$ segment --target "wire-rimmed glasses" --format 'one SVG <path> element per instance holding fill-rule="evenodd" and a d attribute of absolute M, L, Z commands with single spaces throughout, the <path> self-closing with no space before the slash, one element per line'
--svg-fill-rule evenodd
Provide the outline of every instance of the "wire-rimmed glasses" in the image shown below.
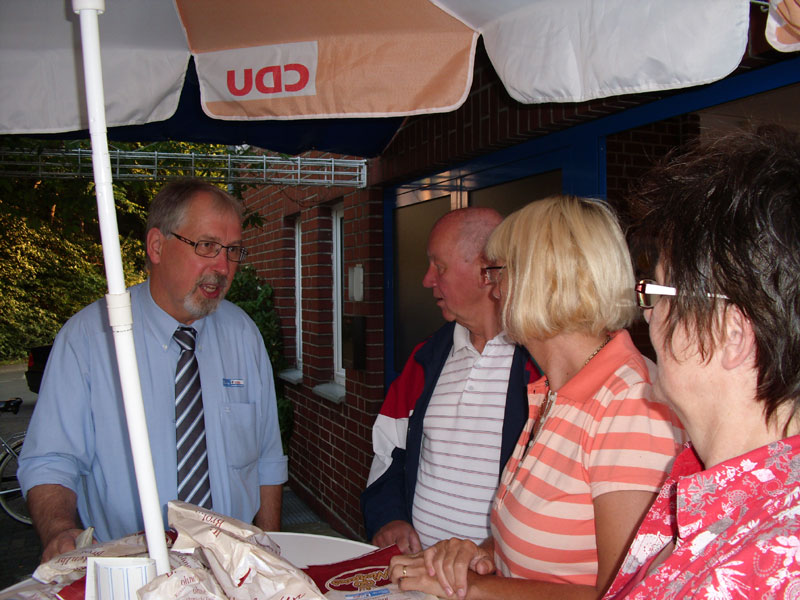
<path fill-rule="evenodd" d="M 498 284 L 501 278 L 503 270 L 506 268 L 504 264 L 501 266 L 489 266 L 481 268 L 481 273 L 485 283 L 488 285 L 494 285 Z"/>
<path fill-rule="evenodd" d="M 213 258 L 219 255 L 223 247 L 226 251 L 227 259 L 233 262 L 240 262 L 244 260 L 247 254 L 247 250 L 242 245 L 232 245 L 226 246 L 218 242 L 209 240 L 203 240 L 193 241 L 174 232 L 169 232 L 175 238 L 189 245 L 193 246 L 196 254 L 205 258 Z"/>

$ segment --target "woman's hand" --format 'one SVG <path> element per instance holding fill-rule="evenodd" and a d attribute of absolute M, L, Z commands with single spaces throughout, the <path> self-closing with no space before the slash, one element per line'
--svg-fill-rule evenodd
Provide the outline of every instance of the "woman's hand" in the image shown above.
<path fill-rule="evenodd" d="M 447 597 L 452 597 L 454 593 L 460 598 L 465 598 L 468 590 L 468 572 L 470 571 L 483 575 L 492 574 L 495 570 L 493 558 L 493 542 L 490 537 L 482 546 L 478 546 L 473 541 L 452 538 L 448 540 L 441 541 L 425 550 L 422 554 L 426 571 L 429 577 L 435 577 Z"/>
<path fill-rule="evenodd" d="M 421 552 L 413 555 L 400 555 L 392 557 L 389 568 L 390 579 L 403 591 L 419 591 L 439 597 L 444 597 L 448 594 L 440 585 L 436 577 L 428 575 Z"/>

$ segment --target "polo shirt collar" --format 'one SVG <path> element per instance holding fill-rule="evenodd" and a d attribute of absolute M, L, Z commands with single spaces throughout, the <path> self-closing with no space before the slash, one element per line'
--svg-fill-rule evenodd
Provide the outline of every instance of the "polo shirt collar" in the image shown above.
<path fill-rule="evenodd" d="M 477 352 L 472 344 L 470 340 L 470 333 L 468 329 L 459 323 L 456 322 L 453 333 L 453 348 L 452 352 L 454 355 L 465 350 L 470 350 L 474 352 Z"/>
<path fill-rule="evenodd" d="M 610 334 L 612 339 L 574 376 L 558 390 L 559 397 L 568 398 L 577 402 L 589 401 L 620 366 L 638 357 L 643 361 L 627 330 L 619 330 Z M 534 393 L 546 393 L 546 375 L 543 375 L 540 379 L 530 385 L 529 392 Z"/>
<path fill-rule="evenodd" d="M 469 350 L 477 354 L 480 354 L 470 341 L 470 333 L 467 328 L 456 322 L 453 333 L 453 345 L 452 354 L 454 355 L 461 351 Z M 498 344 L 510 344 L 512 343 L 504 331 L 502 331 L 489 341 L 488 339 L 486 346 Z"/>

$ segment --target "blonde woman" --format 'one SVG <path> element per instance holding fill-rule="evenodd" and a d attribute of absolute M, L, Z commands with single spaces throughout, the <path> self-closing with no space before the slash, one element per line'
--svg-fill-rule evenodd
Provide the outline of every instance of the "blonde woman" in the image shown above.
<path fill-rule="evenodd" d="M 445 540 L 417 555 L 396 557 L 392 564 L 392 575 L 403 590 L 419 590 L 444 597 L 489 598 L 596 598 L 602 596 L 685 437 L 677 419 L 667 406 L 651 398 L 650 372 L 654 365 L 638 352 L 625 329 L 637 313 L 633 294 L 634 276 L 625 238 L 612 211 L 602 202 L 559 195 L 528 205 L 507 218 L 492 234 L 485 252 L 494 265 L 484 271 L 503 304 L 503 324 L 508 335 L 527 349 L 546 375 L 528 387 L 529 416 L 515 451 L 502 476 L 491 514 L 491 536 L 480 545 L 457 539 Z"/>

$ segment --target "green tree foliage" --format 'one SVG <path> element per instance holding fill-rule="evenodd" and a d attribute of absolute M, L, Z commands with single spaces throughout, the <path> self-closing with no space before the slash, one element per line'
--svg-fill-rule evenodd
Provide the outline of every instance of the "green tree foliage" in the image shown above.
<path fill-rule="evenodd" d="M 103 292 L 105 281 L 99 266 L 102 260 L 98 245 L 76 243 L 74 237 L 64 236 L 47 228 L 31 226 L 28 220 L 0 213 L 0 357 L 7 359 L 23 358 L 29 347 L 50 343 L 61 325 L 91 299 L 99 297 Z"/>
<path fill-rule="evenodd" d="M 49 344 L 69 317 L 107 292 L 94 184 L 91 178 L 61 177 L 44 178 L 0 177 L 0 361 L 22 359 L 30 347 Z M 143 242 L 149 203 L 165 182 L 152 180 L 143 165 L 142 179 L 114 181 L 113 189 L 126 284 L 130 286 L 146 279 Z M 253 318 L 262 334 L 275 372 L 285 368 L 279 321 L 274 309 L 271 286 L 258 281 L 254 270 L 245 266 L 237 273 L 228 298 L 240 306 Z M 209 145 L 164 142 L 156 144 L 117 144 L 118 149 L 126 151 L 142 150 L 169 153 L 217 154 L 229 152 L 227 148 Z M 45 149 L 90 149 L 88 141 L 50 142 L 13 137 L 0 139 L 0 145 L 39 154 Z M 292 423 L 292 406 L 282 392 L 281 382 L 275 379 L 282 439 L 287 443 Z M 264 223 L 258 213 L 246 210 L 244 227 L 259 227 Z M 197 160 L 198 176 L 215 176 L 214 172 Z M 243 188 L 240 184 L 229 191 L 241 198 Z M 78 171 L 77 163 L 70 166 L 70 172 Z"/>
<path fill-rule="evenodd" d="M 51 343 L 59 329 L 70 316 L 104 294 L 107 290 L 94 184 L 90 178 L 55 178 L 37 179 L 18 177 L 0 177 L 0 361 L 16 360 L 26 356 L 28 348 Z M 143 193 L 135 186 L 114 186 L 124 270 L 128 286 L 145 278 L 142 251 L 142 238 L 149 195 Z M 41 142 L 13 138 L 14 147 L 34 152 Z M 9 144 L 8 139 L 3 139 L 0 143 Z M 49 147 L 59 143 L 48 142 Z"/>
<path fill-rule="evenodd" d="M 255 270 L 252 266 L 244 264 L 238 269 L 226 298 L 240 307 L 251 317 L 262 334 L 273 368 L 278 372 L 286 367 L 286 360 L 283 353 L 283 349 L 279 318 L 274 308 L 272 287 L 265 282 L 259 281 Z"/>
<path fill-rule="evenodd" d="M 78 171 L 76 162 L 63 172 L 40 179 L 25 177 L 0 177 L 0 322 L 0 362 L 23 358 L 29 347 L 51 343 L 61 325 L 75 312 L 107 292 L 94 184 L 91 177 L 66 177 L 66 173 Z M 149 203 L 165 182 L 151 180 L 143 166 L 141 180 L 115 180 L 113 189 L 126 284 L 130 285 L 145 280 L 143 240 Z M 45 149 L 91 150 L 87 140 L 65 142 L 6 137 L 0 139 L 0 145 L 40 156 Z M 121 151 L 141 150 L 174 153 L 220 154 L 228 152 L 225 147 L 162 141 L 157 144 L 116 144 Z M 260 216 L 250 213 L 248 223 L 258 225 Z M 199 162 L 199 174 L 214 175 Z"/>
<path fill-rule="evenodd" d="M 253 320 L 261 333 L 275 374 L 288 367 L 283 348 L 279 318 L 274 307 L 272 287 L 268 283 L 259 281 L 254 267 L 244 264 L 238 269 L 226 298 L 245 311 Z M 293 423 L 293 405 L 284 393 L 282 381 L 275 377 L 275 384 L 280 428 L 284 449 L 288 449 L 288 445 Z"/>

